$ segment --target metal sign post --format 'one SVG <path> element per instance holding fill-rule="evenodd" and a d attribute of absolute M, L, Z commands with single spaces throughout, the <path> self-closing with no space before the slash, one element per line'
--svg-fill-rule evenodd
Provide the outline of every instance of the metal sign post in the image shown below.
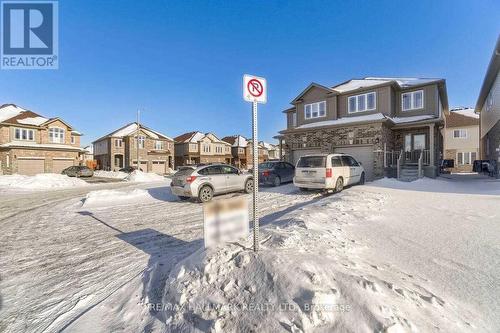
<path fill-rule="evenodd" d="M 267 103 L 267 83 L 264 78 L 248 75 L 244 75 L 243 80 L 243 96 L 245 101 L 252 102 L 252 130 L 253 160 L 253 208 L 254 226 L 253 243 L 255 252 L 259 251 L 259 228 L 258 205 L 258 196 L 257 198 L 259 181 L 258 176 L 258 112 L 257 103 Z"/>

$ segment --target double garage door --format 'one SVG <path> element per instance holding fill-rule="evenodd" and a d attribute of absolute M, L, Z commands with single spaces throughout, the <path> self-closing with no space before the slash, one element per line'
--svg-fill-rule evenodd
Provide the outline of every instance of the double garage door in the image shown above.
<path fill-rule="evenodd" d="M 348 154 L 352 156 L 359 162 L 361 162 L 365 171 L 366 180 L 369 181 L 373 180 L 374 157 L 373 146 L 359 146 L 355 147 L 349 147 L 335 148 L 334 151 L 336 153 L 343 153 Z M 319 154 L 323 153 L 318 149 L 305 149 L 303 150 L 294 150 L 292 153 L 292 162 L 295 166 L 300 156 Z"/>

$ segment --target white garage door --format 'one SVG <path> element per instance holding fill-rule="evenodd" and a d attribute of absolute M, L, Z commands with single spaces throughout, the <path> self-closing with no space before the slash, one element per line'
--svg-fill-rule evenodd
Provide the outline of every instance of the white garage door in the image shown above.
<path fill-rule="evenodd" d="M 318 149 L 304 149 L 302 150 L 296 150 L 292 151 L 292 158 L 291 163 L 295 166 L 300 157 L 307 155 L 321 154 L 321 151 Z"/>
<path fill-rule="evenodd" d="M 43 159 L 18 159 L 17 164 L 18 165 L 18 169 L 17 173 L 24 175 L 34 175 L 45 172 L 44 167 L 45 160 Z"/>
<path fill-rule="evenodd" d="M 155 173 L 163 175 L 165 172 L 165 162 L 163 161 L 153 161 L 152 164 L 152 172 Z"/>
<path fill-rule="evenodd" d="M 52 173 L 56 173 L 58 174 L 62 172 L 65 169 L 69 167 L 74 165 L 73 160 L 73 159 L 69 160 L 53 160 L 53 164 Z"/>
<path fill-rule="evenodd" d="M 369 181 L 373 180 L 373 176 L 374 158 L 373 146 L 364 146 L 360 147 L 351 147 L 335 148 L 334 151 L 336 153 L 345 153 L 350 155 L 354 157 L 358 162 L 362 163 L 363 167 L 365 170 L 366 180 Z"/>

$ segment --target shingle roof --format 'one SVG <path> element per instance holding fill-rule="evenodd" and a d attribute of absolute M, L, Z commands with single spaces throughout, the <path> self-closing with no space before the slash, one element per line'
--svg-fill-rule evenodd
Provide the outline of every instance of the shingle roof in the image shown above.
<path fill-rule="evenodd" d="M 462 113 L 452 111 L 449 115 L 446 116 L 446 127 L 448 128 L 452 127 L 473 126 L 479 126 L 479 122 L 480 122 L 479 118 L 466 115 Z"/>
<path fill-rule="evenodd" d="M 133 122 L 126 125 L 100 138 L 93 142 L 96 142 L 108 137 L 123 137 L 128 136 L 134 134 L 137 130 L 137 123 Z M 140 123 L 140 129 L 148 135 L 156 139 L 160 138 L 162 139 L 173 140 L 173 139 L 165 135 L 151 129 L 147 127 Z"/>

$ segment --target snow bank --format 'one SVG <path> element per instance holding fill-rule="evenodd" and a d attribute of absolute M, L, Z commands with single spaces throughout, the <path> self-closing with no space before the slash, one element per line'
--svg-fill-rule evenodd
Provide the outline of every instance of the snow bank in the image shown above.
<path fill-rule="evenodd" d="M 123 204 L 129 204 L 133 203 L 137 204 L 142 203 L 146 201 L 152 200 L 153 198 L 148 191 L 141 189 L 135 189 L 131 191 L 105 190 L 101 190 L 89 192 L 84 200 L 82 207 L 86 207 L 93 206 L 91 207 L 102 206 L 111 206 Z"/>
<path fill-rule="evenodd" d="M 262 229 L 262 240 L 261 251 L 256 256 L 250 248 L 250 240 L 244 244 L 228 244 L 223 248 L 211 250 L 200 250 L 177 264 L 172 270 L 166 282 L 164 296 L 160 304 L 148 306 L 160 306 L 166 325 L 166 331 L 190 332 L 195 331 L 232 332 L 255 331 L 276 332 L 280 331 L 299 332 L 321 331 L 328 332 L 409 332 L 418 331 L 427 332 L 439 330 L 458 332 L 467 332 L 474 328 L 471 323 L 476 315 L 439 291 L 434 291 L 434 286 L 426 280 L 407 273 L 392 265 L 381 265 L 369 259 L 364 253 L 366 246 L 351 238 L 344 230 L 354 220 L 362 220 L 366 223 L 378 221 L 377 211 L 384 207 L 387 198 L 381 193 L 363 193 L 354 195 L 343 193 L 322 200 L 318 199 L 276 219 Z"/>
<path fill-rule="evenodd" d="M 116 171 L 109 171 L 97 170 L 93 172 L 95 177 L 109 178 L 120 179 L 124 179 L 129 176 L 129 174 L 124 172 Z"/>
<path fill-rule="evenodd" d="M 128 180 L 132 182 L 150 182 L 163 181 L 166 179 L 162 176 L 154 173 L 147 173 L 137 170 L 136 170 L 130 174 L 127 179 Z"/>
<path fill-rule="evenodd" d="M 37 190 L 60 188 L 66 188 L 88 186 L 90 185 L 88 183 L 78 178 L 72 178 L 65 175 L 48 173 L 46 174 L 38 174 L 34 176 L 28 176 L 15 174 L 13 175 L 6 175 L 0 176 L 0 188 L 20 189 Z"/>

